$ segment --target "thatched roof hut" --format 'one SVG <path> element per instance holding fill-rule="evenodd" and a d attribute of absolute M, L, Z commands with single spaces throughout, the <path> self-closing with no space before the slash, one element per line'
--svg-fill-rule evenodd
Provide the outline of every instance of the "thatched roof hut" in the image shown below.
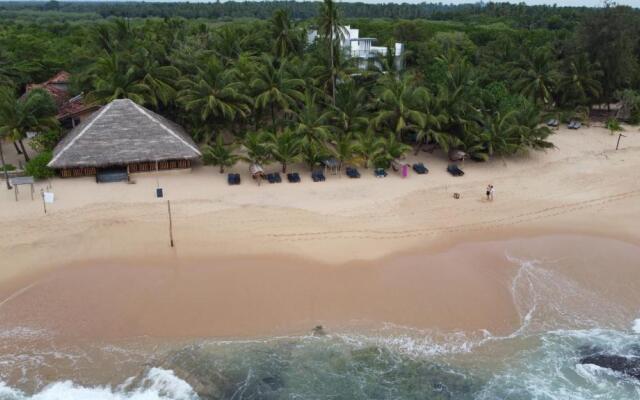
<path fill-rule="evenodd" d="M 134 165 L 141 171 L 155 168 L 146 168 L 144 164 L 167 164 L 166 169 L 173 166 L 166 163 L 170 161 L 180 167 L 201 156 L 200 152 L 194 142 L 181 127 L 128 99 L 115 100 L 103 107 L 82 123 L 69 132 L 54 150 L 53 157 L 47 166 L 58 169 L 92 169 L 113 166 L 125 166 Z"/>

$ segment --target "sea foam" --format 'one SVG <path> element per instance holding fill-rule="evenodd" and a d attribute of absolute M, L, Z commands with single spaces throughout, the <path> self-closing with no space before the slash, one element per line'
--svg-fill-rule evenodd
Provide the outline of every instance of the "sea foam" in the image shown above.
<path fill-rule="evenodd" d="M 640 334 L 640 318 L 634 321 L 632 328 L 633 332 Z"/>
<path fill-rule="evenodd" d="M 132 383 L 134 379 L 129 380 L 123 384 L 114 388 L 107 386 L 84 387 L 69 381 L 56 382 L 43 388 L 40 392 L 30 395 L 8 386 L 0 381 L 0 399 L 5 400 L 65 400 L 69 399 L 78 400 L 197 400 L 198 396 L 189 384 L 175 376 L 172 371 L 159 368 L 151 368 L 143 379 L 134 385 Z"/>

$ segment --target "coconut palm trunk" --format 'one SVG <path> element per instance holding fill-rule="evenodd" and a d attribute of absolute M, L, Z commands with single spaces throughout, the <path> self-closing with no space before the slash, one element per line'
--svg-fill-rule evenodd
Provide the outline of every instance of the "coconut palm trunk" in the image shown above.
<path fill-rule="evenodd" d="M 2 165 L 3 172 L 6 183 L 7 189 L 11 191 L 12 188 L 9 181 L 9 177 L 5 162 L 4 157 L 2 146 L 2 142 L 0 140 L 0 161 Z"/>
<path fill-rule="evenodd" d="M 329 42 L 330 48 L 331 70 L 332 92 L 332 105 L 335 106 L 336 102 L 336 90 L 335 67 L 334 53 L 333 32 L 333 27 L 330 32 L 330 38 Z"/>
<path fill-rule="evenodd" d="M 25 147 L 22 139 L 20 139 L 19 142 L 22 153 L 25 159 L 25 162 L 29 162 L 30 160 L 30 158 Z"/>
<path fill-rule="evenodd" d="M 22 152 L 18 145 L 16 141 L 13 141 L 13 144 L 15 149 L 17 153 L 17 154 L 21 155 L 22 153 Z"/>
<path fill-rule="evenodd" d="M 275 110 L 274 103 L 272 100 L 270 104 L 272 123 L 272 129 L 274 134 L 276 133 L 276 129 Z"/>

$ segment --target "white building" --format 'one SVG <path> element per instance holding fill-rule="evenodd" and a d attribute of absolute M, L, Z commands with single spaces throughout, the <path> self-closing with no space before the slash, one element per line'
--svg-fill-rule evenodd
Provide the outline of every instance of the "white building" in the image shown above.
<path fill-rule="evenodd" d="M 347 25 L 345 27 L 345 34 L 341 41 L 341 47 L 347 56 L 359 59 L 358 65 L 360 69 L 367 69 L 370 62 L 374 62 L 377 57 L 386 56 L 388 51 L 387 47 L 373 45 L 377 38 L 369 37 L 359 37 L 359 29 L 354 29 Z M 394 67 L 398 70 L 403 69 L 403 61 L 404 45 L 401 43 L 395 43 L 394 50 Z M 307 39 L 309 44 L 313 43 L 318 37 L 317 30 L 309 30 Z"/>

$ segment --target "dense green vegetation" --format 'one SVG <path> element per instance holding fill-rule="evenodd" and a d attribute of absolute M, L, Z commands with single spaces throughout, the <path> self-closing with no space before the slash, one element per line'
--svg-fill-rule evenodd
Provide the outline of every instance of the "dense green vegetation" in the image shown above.
<path fill-rule="evenodd" d="M 489 4 L 482 6 L 336 4 L 328 0 L 323 3 L 262 2 L 201 4 L 107 3 L 0 3 L 0 84 L 3 95 L 0 104 L 0 132 L 19 143 L 28 131 L 48 129 L 51 115 L 37 98 L 16 100 L 29 82 L 43 81 L 63 68 L 74 75 L 74 92 L 83 92 L 89 101 L 103 104 L 117 98 L 129 98 L 185 126 L 205 150 L 205 162 L 225 168 L 237 161 L 237 145 L 241 143 L 250 161 L 280 163 L 284 172 L 292 162 L 304 162 L 313 168 L 323 157 L 333 156 L 343 163 L 386 166 L 413 146 L 417 152 L 423 145 L 465 151 L 478 160 L 552 146 L 546 139 L 551 131 L 540 125 L 547 117 L 588 120 L 592 105 L 625 100 L 632 121 L 640 116 L 640 11 L 608 4 L 598 9 Z M 346 23 L 359 28 L 362 36 L 377 36 L 379 44 L 391 47 L 395 41 L 406 44 L 403 72 L 394 71 L 392 57 L 378 59 L 366 72 L 356 68 L 357 60 L 346 57 L 337 44 Z M 50 149 L 58 136 L 54 131 L 36 142 L 40 150 Z M 317 27 L 321 38 L 310 46 L 306 41 L 306 29 Z M 17 119 L 18 112 L 31 113 L 29 118 Z M 28 112 L 28 103 L 39 105 Z"/>

